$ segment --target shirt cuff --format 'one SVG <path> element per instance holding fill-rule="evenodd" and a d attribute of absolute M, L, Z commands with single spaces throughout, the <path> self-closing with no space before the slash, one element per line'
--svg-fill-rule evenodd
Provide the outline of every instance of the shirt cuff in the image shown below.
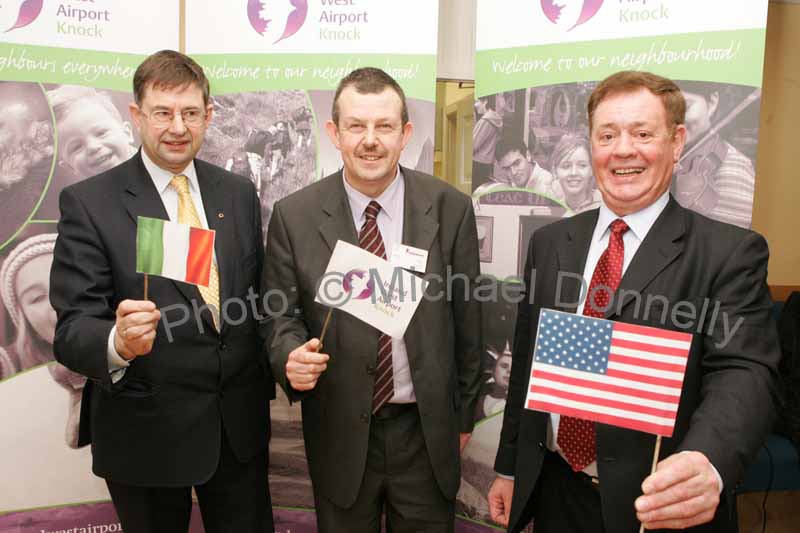
<path fill-rule="evenodd" d="M 116 325 L 114 325 L 109 335 L 107 346 L 107 361 L 112 383 L 117 383 L 124 375 L 128 366 L 130 366 L 130 362 L 121 357 L 116 350 L 114 342 L 114 338 L 116 333 Z"/>
<path fill-rule="evenodd" d="M 500 478 L 513 481 L 516 479 L 514 478 L 516 477 L 499 473 L 498 473 L 495 474 Z"/>

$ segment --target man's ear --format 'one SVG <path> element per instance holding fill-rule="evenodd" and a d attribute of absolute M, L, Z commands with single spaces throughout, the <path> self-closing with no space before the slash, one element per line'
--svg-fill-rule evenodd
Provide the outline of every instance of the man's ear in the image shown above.
<path fill-rule="evenodd" d="M 340 149 L 339 134 L 338 127 L 332 120 L 328 120 L 325 124 L 325 129 L 331 141 L 336 147 L 338 149 Z"/>
<path fill-rule="evenodd" d="M 411 137 L 413 132 L 414 127 L 412 122 L 408 121 L 402 128 L 403 136 L 402 143 L 402 147 L 405 148 Z"/>
<path fill-rule="evenodd" d="M 129 113 L 133 122 L 137 129 L 141 131 L 142 112 L 138 105 L 134 102 L 129 103 Z"/>

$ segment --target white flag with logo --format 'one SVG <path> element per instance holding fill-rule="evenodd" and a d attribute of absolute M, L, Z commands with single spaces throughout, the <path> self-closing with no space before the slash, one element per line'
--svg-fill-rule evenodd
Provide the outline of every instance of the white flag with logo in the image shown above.
<path fill-rule="evenodd" d="M 427 281 L 404 270 L 375 255 L 342 240 L 338 241 L 324 274 L 318 285 L 315 302 L 344 311 L 369 324 L 384 333 L 394 338 L 402 338 L 419 304 L 422 300 Z"/>

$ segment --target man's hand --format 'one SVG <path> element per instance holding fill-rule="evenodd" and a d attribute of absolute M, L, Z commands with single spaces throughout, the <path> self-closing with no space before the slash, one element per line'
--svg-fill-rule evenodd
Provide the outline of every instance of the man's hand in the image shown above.
<path fill-rule="evenodd" d="M 286 376 L 292 388 L 298 391 L 305 391 L 313 389 L 316 385 L 321 373 L 326 370 L 329 355 L 322 353 L 317 353 L 321 346 L 320 341 L 314 338 L 290 352 L 286 365 Z"/>
<path fill-rule="evenodd" d="M 161 314 L 152 301 L 124 300 L 118 306 L 116 312 L 116 330 L 114 338 L 114 345 L 117 352 L 121 357 L 127 360 L 150 353 L 156 334 L 157 327 Z"/>
<path fill-rule="evenodd" d="M 497 523 L 507 528 L 510 517 L 511 506 L 514 487 L 514 480 L 497 477 L 492 484 L 487 497 L 489 506 L 490 516 Z"/>
<path fill-rule="evenodd" d="M 658 463 L 656 472 L 645 479 L 642 485 L 644 495 L 639 497 L 635 503 L 638 518 L 646 529 L 682 529 L 709 522 L 713 518 L 719 503 L 720 486 L 716 473 L 705 455 L 699 452 L 685 452 L 672 455 Z"/>
<path fill-rule="evenodd" d="M 471 437 L 471 433 L 460 433 L 460 453 L 463 453 L 464 450 Z"/>

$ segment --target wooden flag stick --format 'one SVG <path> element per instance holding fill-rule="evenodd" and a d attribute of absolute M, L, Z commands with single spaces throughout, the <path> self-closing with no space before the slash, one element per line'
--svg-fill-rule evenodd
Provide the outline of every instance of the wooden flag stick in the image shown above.
<path fill-rule="evenodd" d="M 333 307 L 330 307 L 325 319 L 319 340 L 320 341 L 318 351 L 322 349 L 324 337 L 328 328 L 331 317 L 332 317 Z"/>
<path fill-rule="evenodd" d="M 148 275 L 146 272 L 144 275 L 144 300 L 148 300 Z"/>
<path fill-rule="evenodd" d="M 651 469 L 651 475 L 656 472 L 656 469 L 658 461 L 662 439 L 660 434 L 657 438 L 655 446 L 652 464 Z M 642 523 L 640 527 L 639 533 L 644 533 L 644 526 Z"/>

